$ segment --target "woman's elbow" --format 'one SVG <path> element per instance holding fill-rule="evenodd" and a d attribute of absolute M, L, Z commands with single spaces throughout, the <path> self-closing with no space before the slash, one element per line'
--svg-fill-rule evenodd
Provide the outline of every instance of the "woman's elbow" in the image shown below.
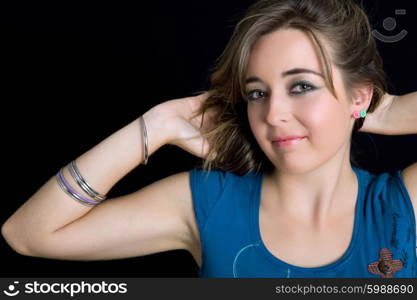
<path fill-rule="evenodd" d="M 27 256 L 34 256 L 34 254 L 30 251 L 28 246 L 26 242 L 25 244 L 22 240 L 13 228 L 13 227 L 10 223 L 6 221 L 2 226 L 1 229 L 1 234 L 9 246 L 16 252 L 22 255 Z"/>

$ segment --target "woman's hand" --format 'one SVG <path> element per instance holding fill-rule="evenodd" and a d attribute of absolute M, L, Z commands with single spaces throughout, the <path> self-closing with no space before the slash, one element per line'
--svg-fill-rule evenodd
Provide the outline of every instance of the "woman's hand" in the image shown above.
<path fill-rule="evenodd" d="M 364 122 L 359 132 L 365 132 L 379 134 L 385 134 L 385 122 L 387 114 L 393 102 L 394 97 L 396 96 L 386 93 L 381 100 L 381 102 L 375 110 L 374 112 L 367 114 Z"/>
<path fill-rule="evenodd" d="M 202 114 L 192 118 L 204 102 L 209 97 L 209 92 L 206 92 L 201 95 L 171 100 L 162 103 L 154 107 L 160 113 L 164 115 L 164 119 L 167 120 L 166 128 L 169 132 L 169 139 L 166 143 L 175 145 L 188 152 L 198 157 L 206 158 L 210 148 L 207 140 L 202 137 L 202 133 L 211 129 L 214 125 L 212 120 L 214 115 L 213 111 L 206 112 L 204 115 L 204 120 L 202 125 Z"/>
<path fill-rule="evenodd" d="M 417 92 L 414 92 L 406 94 L 400 96 L 396 95 L 385 94 L 380 105 L 378 107 L 374 112 L 366 116 L 363 126 L 359 131 L 386 135 L 394 135 L 417 134 Z"/>

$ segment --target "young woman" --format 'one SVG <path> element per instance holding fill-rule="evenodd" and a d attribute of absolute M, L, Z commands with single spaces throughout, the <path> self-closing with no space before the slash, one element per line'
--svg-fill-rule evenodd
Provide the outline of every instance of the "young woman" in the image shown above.
<path fill-rule="evenodd" d="M 24 255 L 70 260 L 105 260 L 138 256 L 175 249 L 188 249 L 200 267 L 200 277 L 417 277 L 415 208 L 417 204 L 417 163 L 393 174 L 373 174 L 352 165 L 350 149 L 352 132 L 359 130 L 381 134 L 417 134 L 417 93 L 395 96 L 387 94 L 381 60 L 366 16 L 361 8 L 349 0 L 309 1 L 281 0 L 261 0 L 252 5 L 237 26 L 212 75 L 211 90 L 194 97 L 172 100 L 159 104 L 64 167 L 23 204 L 3 225 L 2 234 L 13 249 Z M 203 167 L 169 176 L 129 195 L 106 200 L 106 195 L 114 185 L 164 144 L 173 144 L 203 159 Z"/>

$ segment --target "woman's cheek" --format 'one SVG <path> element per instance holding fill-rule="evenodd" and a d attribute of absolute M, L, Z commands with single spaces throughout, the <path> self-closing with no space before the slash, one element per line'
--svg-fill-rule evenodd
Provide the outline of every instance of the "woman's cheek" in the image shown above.
<path fill-rule="evenodd" d="M 326 124 L 328 124 L 328 119 L 329 117 L 327 113 L 327 109 L 323 109 L 323 106 L 317 101 L 311 101 L 309 102 L 304 102 L 302 107 L 297 108 L 300 113 L 301 111 L 302 120 L 300 120 L 304 125 L 309 132 L 311 134 L 320 129 Z"/>
<path fill-rule="evenodd" d="M 332 98 L 322 99 L 320 101 L 310 101 L 310 103 L 304 103 L 303 112 L 303 123 L 312 139 L 318 142 L 327 142 L 331 141 L 336 142 L 340 142 L 345 138 L 343 133 L 346 131 L 348 124 L 345 120 L 346 118 L 346 113 L 342 107 L 338 104 L 336 100 Z"/>

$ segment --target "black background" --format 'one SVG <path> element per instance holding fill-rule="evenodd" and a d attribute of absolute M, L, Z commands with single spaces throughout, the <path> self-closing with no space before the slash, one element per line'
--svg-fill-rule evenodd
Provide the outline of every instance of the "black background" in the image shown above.
<path fill-rule="evenodd" d="M 0 225 L 44 183 L 63 166 L 89 149 L 157 104 L 171 99 L 189 96 L 194 92 L 208 87 L 208 70 L 223 50 L 232 32 L 234 25 L 251 1 L 154 1 L 149 3 L 137 1 L 125 3 L 58 1 L 53 2 L 15 1 L 0 6 L 2 130 L 2 155 L 3 177 Z M 197 266 L 189 253 L 183 250 L 160 253 L 132 259 L 91 262 L 72 262 L 26 257 L 15 253 L 0 237 L 1 277 L 35 276 L 58 277 L 197 277 Z M 402 40 L 392 44 L 377 42 L 390 83 L 389 93 L 400 95 L 417 90 L 417 8 L 412 7 L 414 1 L 366 1 L 365 5 L 374 28 L 387 35 L 393 35 L 405 28 L 409 34 Z M 417 145 L 416 135 L 388 136 L 359 133 L 354 138 L 361 151 L 358 160 L 364 169 L 377 173 L 401 169 L 416 161 Z M 169 175 L 191 169 L 198 159 L 174 146 L 164 146 L 151 156 L 148 165 L 137 167 L 111 189 L 110 197 L 132 192 Z M 398 27 L 388 33 L 381 24 L 386 17 L 395 17 Z M 395 16 L 395 9 L 407 9 L 406 16 Z"/>

